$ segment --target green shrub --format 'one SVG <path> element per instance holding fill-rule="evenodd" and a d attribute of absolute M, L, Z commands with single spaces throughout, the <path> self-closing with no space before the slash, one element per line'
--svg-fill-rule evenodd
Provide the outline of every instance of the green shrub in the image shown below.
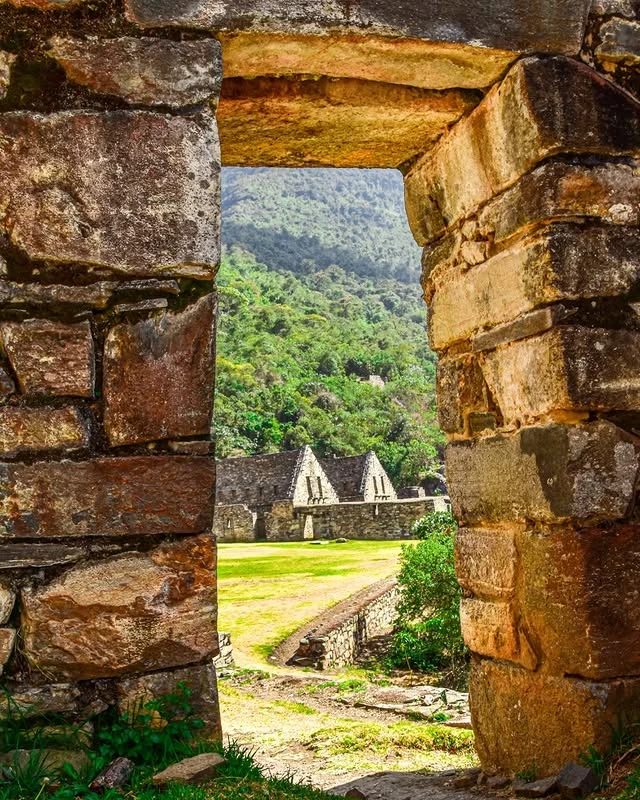
<path fill-rule="evenodd" d="M 454 539 L 457 525 L 449 512 L 434 512 L 417 523 L 413 531 L 420 540 L 416 545 L 403 545 L 399 577 L 400 595 L 397 621 L 390 654 L 391 664 L 427 672 L 436 670 L 448 673 L 446 677 L 458 685 L 465 681 L 468 653 L 461 636 L 459 607 L 461 594 L 454 567 Z"/>

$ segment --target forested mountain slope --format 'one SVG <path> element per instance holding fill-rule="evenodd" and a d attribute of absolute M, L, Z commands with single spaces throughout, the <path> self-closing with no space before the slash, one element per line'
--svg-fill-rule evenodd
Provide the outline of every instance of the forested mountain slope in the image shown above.
<path fill-rule="evenodd" d="M 399 172 L 392 170 L 274 169 L 226 168 L 223 173 L 223 240 L 229 244 L 237 244 L 252 252 L 262 263 L 299 274 L 338 265 L 346 271 L 369 277 L 394 277 L 404 282 L 419 283 L 420 250 L 411 236 L 404 211 L 402 178 Z"/>
<path fill-rule="evenodd" d="M 321 455 L 356 455 L 374 448 L 397 485 L 413 484 L 441 459 L 442 436 L 435 420 L 435 357 L 428 347 L 425 329 L 425 312 L 414 264 L 420 261 L 412 241 L 404 240 L 404 254 L 394 251 L 394 237 L 386 238 L 391 222 L 406 236 L 401 184 L 380 171 L 359 172 L 352 181 L 350 172 L 336 171 L 323 192 L 321 171 L 251 170 L 226 170 L 223 185 L 225 255 L 219 275 L 220 301 L 216 405 L 217 457 L 277 451 L 309 444 Z"/>

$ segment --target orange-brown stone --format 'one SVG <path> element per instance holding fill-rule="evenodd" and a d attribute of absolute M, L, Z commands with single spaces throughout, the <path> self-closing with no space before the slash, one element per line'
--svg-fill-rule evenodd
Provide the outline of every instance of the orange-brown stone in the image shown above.
<path fill-rule="evenodd" d="M 0 456 L 7 458 L 31 452 L 56 451 L 76 451 L 89 447 L 89 427 L 77 407 L 55 408 L 38 407 L 34 408 L 4 406 L 0 408 Z"/>
<path fill-rule="evenodd" d="M 23 322 L 0 322 L 0 337 L 5 351 L 17 376 L 21 393 L 29 395 L 94 397 L 94 345 L 89 322 L 67 324 L 41 319 L 29 319 Z"/>
<path fill-rule="evenodd" d="M 105 429 L 111 446 L 172 438 L 210 434 L 213 400 L 214 366 L 214 330 L 215 296 L 209 294 L 184 310 L 175 313 L 167 312 L 136 323 L 121 323 L 110 330 L 105 340 L 103 395 L 105 399 Z"/>
<path fill-rule="evenodd" d="M 25 656 L 34 667 L 52 678 L 82 680 L 155 670 L 198 662 L 217 651 L 215 588 L 215 545 L 212 536 L 204 535 L 161 546 L 145 554 L 131 553 L 72 568 L 43 588 L 24 588 L 22 594 L 22 632 Z"/>
<path fill-rule="evenodd" d="M 208 457 L 168 456 L 157 455 L 94 459 L 82 462 L 37 462 L 31 465 L 5 463 L 0 465 L 0 533 L 5 536 L 22 537 L 119 536 L 134 535 L 195 534 L 210 530 L 212 525 L 215 472 L 213 459 Z"/>

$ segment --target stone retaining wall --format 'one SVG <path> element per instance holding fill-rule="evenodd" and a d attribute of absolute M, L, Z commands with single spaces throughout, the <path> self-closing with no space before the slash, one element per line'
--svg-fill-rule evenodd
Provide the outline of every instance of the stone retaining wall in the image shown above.
<path fill-rule="evenodd" d="M 292 666 L 309 667 L 319 670 L 344 667 L 353 664 L 361 649 L 371 637 L 389 630 L 395 621 L 399 592 L 395 578 L 382 581 L 339 604 L 326 613 L 322 622 L 301 639 L 298 649 L 294 655 L 287 663 Z"/>

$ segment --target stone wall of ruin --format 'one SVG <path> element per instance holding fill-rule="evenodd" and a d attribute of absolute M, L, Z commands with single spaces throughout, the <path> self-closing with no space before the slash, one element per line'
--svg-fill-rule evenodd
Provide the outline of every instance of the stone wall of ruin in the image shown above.
<path fill-rule="evenodd" d="M 219 147 L 214 112 L 221 81 L 221 47 L 208 34 L 181 40 L 162 34 L 145 35 L 108 2 L 60 10 L 58 2 L 0 4 L 0 665 L 6 685 L 29 714 L 56 711 L 77 722 L 116 703 L 123 708 L 137 695 L 169 692 L 182 679 L 193 689 L 197 709 L 214 735 L 221 735 L 212 657 L 216 650 L 215 543 L 210 533 L 214 498 L 214 466 L 209 435 L 212 414 L 215 300 L 213 281 L 219 258 Z"/>
<path fill-rule="evenodd" d="M 322 623 L 308 632 L 300 641 L 298 649 L 287 663 L 292 666 L 311 667 L 318 670 L 335 669 L 354 664 L 366 643 L 373 637 L 391 629 L 396 619 L 399 591 L 395 579 L 390 579 L 380 582 L 333 608 Z"/>
<path fill-rule="evenodd" d="M 591 745 L 606 747 L 612 724 L 623 711 L 640 708 L 640 609 L 634 599 L 640 563 L 636 500 L 640 450 L 638 435 L 640 324 L 636 303 L 640 270 L 640 168 L 640 107 L 630 96 L 576 59 L 522 59 L 474 112 L 410 169 L 406 177 L 407 208 L 416 239 L 424 245 L 423 286 L 430 309 L 430 344 L 439 353 L 438 386 L 441 425 L 448 435 L 447 476 L 455 515 L 461 526 L 457 541 L 457 570 L 464 592 L 461 613 L 464 636 L 472 651 L 471 702 L 478 749 L 485 769 L 516 770 L 528 762 L 547 775 Z"/>

